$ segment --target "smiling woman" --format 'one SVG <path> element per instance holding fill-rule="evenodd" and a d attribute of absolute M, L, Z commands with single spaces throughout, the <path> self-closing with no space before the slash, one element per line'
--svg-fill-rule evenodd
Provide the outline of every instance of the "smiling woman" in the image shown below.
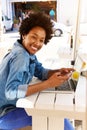
<path fill-rule="evenodd" d="M 71 68 L 64 68 L 53 70 L 46 68 L 41 65 L 43 64 L 39 62 L 36 56 L 36 52 L 40 50 L 44 44 L 47 44 L 50 39 L 51 39 L 53 31 L 52 29 L 53 25 L 49 16 L 44 13 L 39 12 L 37 13 L 31 13 L 28 17 L 23 20 L 20 26 L 19 30 L 20 38 L 15 42 L 11 51 L 7 53 L 3 59 L 2 58 L 2 62 L 0 65 L 0 109 L 2 113 L 1 114 L 1 120 L 0 129 L 6 129 L 6 125 L 11 126 L 9 129 L 13 129 L 18 128 L 25 126 L 32 125 L 32 117 L 27 115 L 24 109 L 22 108 L 16 108 L 16 103 L 19 98 L 22 98 L 33 94 L 49 88 L 55 88 L 55 86 L 59 86 L 69 79 L 70 75 L 70 72 L 74 70 Z M 41 80 L 42 82 L 34 84 L 30 84 L 34 76 Z M 8 110 L 9 106 L 11 109 L 11 106 L 14 106 L 14 110 L 12 109 Z M 2 123 L 3 121 L 3 125 L 2 127 Z M 14 124 L 18 122 L 18 124 Z"/>

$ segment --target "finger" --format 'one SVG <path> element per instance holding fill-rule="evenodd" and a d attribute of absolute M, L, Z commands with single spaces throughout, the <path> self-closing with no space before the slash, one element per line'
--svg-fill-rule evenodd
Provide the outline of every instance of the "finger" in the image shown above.
<path fill-rule="evenodd" d="M 61 75 L 57 77 L 61 80 L 66 80 L 70 78 L 72 76 L 69 74 L 65 75 L 61 76 L 63 75 Z"/>
<path fill-rule="evenodd" d="M 69 73 L 74 71 L 74 69 L 72 68 L 66 68 L 65 71 L 64 69 L 62 73 Z"/>
<path fill-rule="evenodd" d="M 74 71 L 76 69 L 72 68 L 67 68 L 68 71 Z"/>

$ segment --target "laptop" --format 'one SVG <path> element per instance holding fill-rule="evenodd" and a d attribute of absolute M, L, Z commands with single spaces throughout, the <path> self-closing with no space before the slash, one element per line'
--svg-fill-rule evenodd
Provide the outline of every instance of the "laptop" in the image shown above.
<path fill-rule="evenodd" d="M 71 79 L 73 78 L 71 77 L 67 80 L 69 81 L 67 81 L 63 84 L 62 85 L 55 88 L 55 90 L 62 91 L 69 91 L 73 92 L 74 91 L 75 92 L 77 87 L 78 81 L 78 80 Z M 75 65 L 74 63 L 73 67 L 80 75 L 84 69 L 87 69 L 86 64 L 86 63 L 83 58 L 79 55 L 78 54 L 75 61 Z"/>

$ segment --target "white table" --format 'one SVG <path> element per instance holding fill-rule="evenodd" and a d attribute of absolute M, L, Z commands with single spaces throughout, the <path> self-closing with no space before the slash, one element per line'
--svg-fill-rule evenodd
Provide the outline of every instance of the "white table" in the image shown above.
<path fill-rule="evenodd" d="M 32 115 L 32 130 L 64 130 L 64 118 L 74 119 L 81 120 L 82 120 L 82 130 L 87 130 L 87 80 L 86 78 L 81 76 L 79 79 L 79 80 L 75 94 L 76 103 L 74 105 L 73 102 L 73 93 L 71 92 L 64 92 L 54 91 L 56 92 L 50 91 L 44 91 L 25 98 L 19 99 L 17 102 L 17 107 L 21 107 L 26 109 L 27 114 Z"/>

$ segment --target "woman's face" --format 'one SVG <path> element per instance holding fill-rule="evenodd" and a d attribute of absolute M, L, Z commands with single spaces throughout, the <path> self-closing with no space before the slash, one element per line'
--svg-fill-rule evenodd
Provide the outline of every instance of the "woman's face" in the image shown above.
<path fill-rule="evenodd" d="M 45 30 L 41 27 L 37 26 L 37 27 L 32 28 L 27 35 L 23 35 L 22 37 L 23 41 L 23 43 L 22 43 L 25 48 L 30 54 L 34 54 L 39 50 L 41 49 L 43 45 L 45 40 L 46 34 Z"/>

